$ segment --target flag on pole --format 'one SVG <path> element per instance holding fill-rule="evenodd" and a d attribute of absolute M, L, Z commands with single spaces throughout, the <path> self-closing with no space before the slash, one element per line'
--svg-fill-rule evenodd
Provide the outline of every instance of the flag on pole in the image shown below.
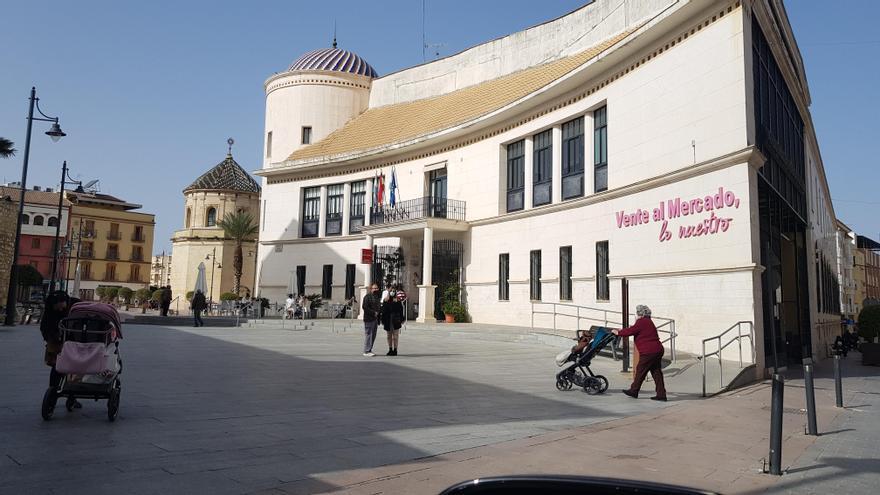
<path fill-rule="evenodd" d="M 396 172 L 396 168 L 392 168 L 391 176 L 390 195 L 390 204 L 393 209 L 396 205 L 396 191 L 397 187 Z"/>
<path fill-rule="evenodd" d="M 382 207 L 385 190 L 384 179 L 384 175 L 380 173 L 378 180 L 378 205 Z"/>
<path fill-rule="evenodd" d="M 372 183 L 371 199 L 372 199 L 371 203 L 371 207 L 373 210 L 377 210 L 378 202 L 378 171 L 374 175 L 374 179 Z"/>

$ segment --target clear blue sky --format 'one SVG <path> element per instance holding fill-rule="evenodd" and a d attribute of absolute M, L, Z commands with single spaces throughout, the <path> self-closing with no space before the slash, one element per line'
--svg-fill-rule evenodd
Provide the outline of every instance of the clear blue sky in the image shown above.
<path fill-rule="evenodd" d="M 329 45 L 335 19 L 340 47 L 357 52 L 383 74 L 422 62 L 421 0 L 307 2 L 271 0 L 259 2 L 176 1 L 122 2 L 109 0 L 82 2 L 8 0 L 4 2 L 0 42 L 4 52 L 0 78 L 0 134 L 23 148 L 28 90 L 36 84 L 44 112 L 58 116 L 69 137 L 54 145 L 42 134 L 47 127 L 36 124 L 28 183 L 47 186 L 57 185 L 61 161 L 67 159 L 75 177 L 101 180 L 102 191 L 144 205 L 144 210 L 158 215 L 154 253 L 170 248 L 169 235 L 183 224 L 181 188 L 225 157 L 227 137 L 235 137 L 234 157 L 249 171 L 261 165 L 264 101 L 262 82 L 304 52 Z M 848 0 L 845 8 L 830 8 L 827 2 L 800 0 L 786 3 L 804 57 L 813 98 L 812 110 L 838 217 L 860 232 L 876 238 L 880 232 L 879 171 L 873 151 L 878 139 L 880 35 L 874 25 L 880 14 L 880 1 Z M 522 0 L 427 0 L 427 41 L 446 44 L 438 49 L 444 55 L 561 15 L 585 3 L 581 0 L 538 2 Z M 20 179 L 21 156 L 0 162 L 0 180 L 9 181 Z"/>

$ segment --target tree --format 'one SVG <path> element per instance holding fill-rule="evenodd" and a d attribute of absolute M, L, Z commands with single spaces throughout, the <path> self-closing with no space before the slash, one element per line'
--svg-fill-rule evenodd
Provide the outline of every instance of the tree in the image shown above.
<path fill-rule="evenodd" d="M 235 242 L 235 249 L 233 260 L 234 283 L 232 292 L 238 295 L 240 291 L 240 285 L 243 268 L 243 257 L 242 246 L 244 241 L 253 239 L 258 232 L 259 227 L 252 214 L 248 212 L 227 213 L 223 219 L 217 222 L 217 225 L 223 229 L 225 236 Z"/>
<path fill-rule="evenodd" d="M 15 155 L 17 150 L 14 147 L 14 143 L 6 138 L 0 137 L 0 158 L 10 158 Z"/>
<path fill-rule="evenodd" d="M 123 287 L 119 289 L 118 295 L 122 300 L 124 304 L 130 304 L 134 291 L 127 287 Z"/>
<path fill-rule="evenodd" d="M 863 307 L 858 316 L 858 325 L 859 335 L 870 342 L 874 342 L 874 339 L 880 336 L 880 306 L 876 305 L 872 305 Z"/>

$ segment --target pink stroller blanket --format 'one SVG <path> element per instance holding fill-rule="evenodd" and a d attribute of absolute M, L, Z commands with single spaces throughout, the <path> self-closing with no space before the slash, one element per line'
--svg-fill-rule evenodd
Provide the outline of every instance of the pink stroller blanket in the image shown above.
<path fill-rule="evenodd" d="M 61 353 L 57 356 L 56 369 L 59 373 L 84 375 L 89 374 L 99 374 L 105 371 L 107 359 L 105 355 L 106 346 L 102 343 L 82 343 L 70 341 L 66 341 L 63 345 Z"/>

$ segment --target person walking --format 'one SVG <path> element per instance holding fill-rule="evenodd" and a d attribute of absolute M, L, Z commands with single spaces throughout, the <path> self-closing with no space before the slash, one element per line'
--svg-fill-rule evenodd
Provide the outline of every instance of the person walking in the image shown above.
<path fill-rule="evenodd" d="M 362 303 L 365 337 L 363 357 L 371 357 L 375 356 L 372 350 L 376 335 L 380 318 L 381 308 L 380 294 L 378 285 L 374 283 L 370 288 L 370 293 L 365 296 Z"/>
<path fill-rule="evenodd" d="M 403 305 L 399 298 L 396 290 L 392 288 L 389 292 L 389 296 L 387 300 L 382 303 L 382 307 L 381 314 L 383 326 L 387 335 L 388 349 L 387 356 L 397 356 L 397 346 L 404 316 Z"/>
<path fill-rule="evenodd" d="M 194 327 L 200 327 L 205 325 L 201 316 L 202 311 L 204 311 L 207 306 L 206 298 L 203 292 L 199 288 L 193 296 L 191 304 L 191 308 L 193 312 L 194 320 Z"/>
<path fill-rule="evenodd" d="M 651 318 L 651 309 L 644 305 L 637 305 L 636 310 L 637 320 L 631 327 L 621 330 L 613 330 L 613 334 L 623 337 L 634 336 L 635 345 L 639 353 L 639 359 L 631 388 L 621 391 L 626 395 L 633 398 L 637 398 L 641 387 L 649 371 L 655 383 L 656 395 L 650 399 L 660 401 L 667 401 L 667 397 L 662 370 L 662 358 L 664 354 L 664 349 L 660 341 L 656 327 Z"/>
<path fill-rule="evenodd" d="M 57 389 L 60 385 L 64 375 L 58 372 L 55 367 L 57 358 L 62 349 L 62 339 L 59 324 L 69 313 L 70 306 L 79 300 L 69 297 L 65 291 L 54 291 L 46 298 L 44 309 L 40 324 L 40 331 L 45 343 L 44 363 L 50 367 L 49 386 Z M 68 409 L 79 409 L 83 406 L 74 398 L 70 397 L 66 400 Z"/>
<path fill-rule="evenodd" d="M 170 286 L 163 287 L 160 299 L 160 306 L 161 316 L 167 317 L 172 299 L 172 291 Z"/>

